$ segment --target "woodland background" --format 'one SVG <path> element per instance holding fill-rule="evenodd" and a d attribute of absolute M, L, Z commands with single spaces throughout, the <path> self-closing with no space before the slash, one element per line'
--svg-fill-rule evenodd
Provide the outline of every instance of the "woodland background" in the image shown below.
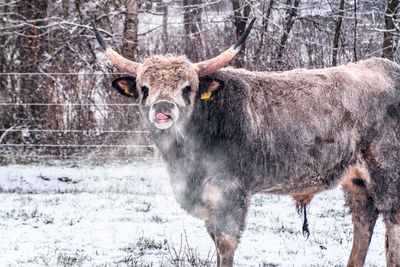
<path fill-rule="evenodd" d="M 99 48 L 89 23 L 94 20 L 107 42 L 124 56 L 140 62 L 153 54 L 184 54 L 191 60 L 195 62 L 214 57 L 229 47 L 242 33 L 249 18 L 258 18 L 245 47 L 231 65 L 251 70 L 278 71 L 296 68 L 323 68 L 374 57 L 384 57 L 399 62 L 400 33 L 399 0 L 169 0 L 147 1 L 119 0 L 108 1 L 88 0 L 0 0 L 0 163 L 5 164 L 16 162 L 52 162 L 61 159 L 99 163 L 109 160 L 132 160 L 136 158 L 152 158 L 156 153 L 142 125 L 136 104 L 129 99 L 119 95 L 110 87 L 110 82 L 121 74 L 107 60 Z"/>

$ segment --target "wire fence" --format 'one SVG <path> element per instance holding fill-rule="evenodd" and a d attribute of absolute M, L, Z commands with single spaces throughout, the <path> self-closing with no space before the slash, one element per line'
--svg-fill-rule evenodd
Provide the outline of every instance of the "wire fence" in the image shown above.
<path fill-rule="evenodd" d="M 143 134 L 147 134 L 150 132 L 148 131 L 143 131 L 137 130 L 139 131 L 131 130 L 80 130 L 60 129 L 31 129 L 27 128 L 19 129 L 13 129 L 9 128 L 11 129 L 0 129 L 0 132 L 6 132 L 4 131 L 13 132 L 22 132 L 26 133 L 33 132 L 37 132 L 64 133 L 68 133 L 66 132 L 75 133 L 93 133 L 97 134 L 106 133 L 128 133 Z"/>
<path fill-rule="evenodd" d="M 99 103 L 0 103 L 0 106 L 138 106 L 138 104 L 134 103 L 111 103 L 107 104 Z"/>
<path fill-rule="evenodd" d="M 0 147 L 60 147 L 81 148 L 154 148 L 154 146 L 152 145 L 113 145 L 93 144 L 86 144 L 82 145 L 76 144 L 14 144 L 10 143 L 12 144 L 0 144 Z"/>
<path fill-rule="evenodd" d="M 80 73 L 60 72 L 32 72 L 28 73 L 10 72 L 2 72 L 4 73 L 0 73 L 0 76 L 12 75 L 25 76 L 30 76 L 49 75 L 69 75 L 73 76 L 86 75 L 102 75 L 100 76 L 109 75 L 118 75 L 127 74 L 125 73 L 120 72 L 110 73 L 95 72 L 89 73 Z"/>
<path fill-rule="evenodd" d="M 156 148 L 150 139 L 148 130 L 138 129 L 116 129 L 111 125 L 94 126 L 90 125 L 81 125 L 77 128 L 65 127 L 62 122 L 58 122 L 56 127 L 49 127 L 49 124 L 43 123 L 43 125 L 33 124 L 19 124 L 8 127 L 0 127 L 0 163 L 6 164 L 16 162 L 40 162 L 44 163 L 57 160 L 97 162 L 107 161 L 152 160 L 157 160 L 158 156 Z M 137 107 L 138 103 L 97 103 L 93 101 L 49 102 L 40 101 L 36 102 L 24 102 L 20 100 L 14 100 L 14 102 L 0 101 L 0 106 L 7 116 L 13 116 L 12 112 L 6 113 L 14 108 L 41 107 L 64 107 L 68 109 L 64 112 L 70 112 L 70 107 L 81 107 L 87 110 L 92 107 L 101 108 L 112 108 L 108 112 L 117 112 L 117 107 Z M 87 72 L 83 73 L 57 72 L 49 72 L 23 73 L 9 72 L 7 73 L 0 73 L 0 77 L 9 75 L 14 77 L 23 76 L 46 76 L 50 75 L 65 76 L 94 75 L 102 76 L 109 75 L 119 75 L 124 73 Z M 78 110 L 77 116 L 83 116 L 84 110 Z M 8 118 L 3 116 L 3 120 Z"/>

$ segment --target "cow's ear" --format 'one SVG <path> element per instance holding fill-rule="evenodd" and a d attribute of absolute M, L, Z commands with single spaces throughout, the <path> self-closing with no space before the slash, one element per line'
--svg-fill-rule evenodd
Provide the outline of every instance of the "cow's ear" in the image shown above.
<path fill-rule="evenodd" d="M 130 97 L 138 98 L 139 96 L 136 86 L 136 79 L 133 77 L 122 77 L 116 79 L 112 82 L 112 86 L 120 92 L 118 93 L 120 93 L 125 96 Z"/>
<path fill-rule="evenodd" d="M 200 78 L 199 83 L 199 91 L 201 96 L 200 96 L 202 100 L 211 100 L 217 95 L 218 91 L 222 89 L 224 86 L 224 82 L 220 80 L 207 76 Z"/>

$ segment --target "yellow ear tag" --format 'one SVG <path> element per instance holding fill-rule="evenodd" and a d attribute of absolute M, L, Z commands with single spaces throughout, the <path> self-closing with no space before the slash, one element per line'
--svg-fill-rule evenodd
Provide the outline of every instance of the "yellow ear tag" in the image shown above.
<path fill-rule="evenodd" d="M 212 92 L 210 91 L 208 92 L 206 92 L 201 95 L 201 99 L 204 100 L 212 100 L 213 98 L 211 96 Z"/>
<path fill-rule="evenodd" d="M 126 86 L 121 86 L 121 87 L 124 91 L 125 93 L 131 96 L 133 96 L 135 95 L 130 92 L 128 87 Z"/>
<path fill-rule="evenodd" d="M 126 93 L 132 96 L 134 95 L 130 92 L 129 91 L 127 88 L 124 89 L 125 93 Z"/>

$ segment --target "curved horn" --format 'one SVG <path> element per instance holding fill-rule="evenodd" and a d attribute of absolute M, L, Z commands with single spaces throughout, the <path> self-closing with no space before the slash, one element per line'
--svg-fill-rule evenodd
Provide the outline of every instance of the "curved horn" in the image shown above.
<path fill-rule="evenodd" d="M 255 17 L 247 27 L 245 31 L 241 36 L 237 42 L 227 50 L 215 57 L 211 59 L 207 60 L 194 64 L 194 65 L 199 77 L 201 77 L 212 73 L 226 66 L 240 50 L 242 46 L 246 40 L 254 23 Z"/>
<path fill-rule="evenodd" d="M 92 21 L 91 23 L 96 37 L 99 44 L 112 64 L 120 70 L 136 77 L 138 68 L 140 65 L 139 63 L 129 60 L 122 56 L 110 47 L 105 43 L 96 27 L 94 22 Z"/>

